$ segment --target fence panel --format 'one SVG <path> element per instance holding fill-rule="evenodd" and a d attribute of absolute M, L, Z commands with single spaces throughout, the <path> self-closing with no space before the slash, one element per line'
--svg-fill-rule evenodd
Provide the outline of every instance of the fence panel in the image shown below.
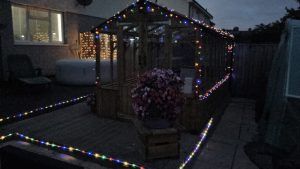
<path fill-rule="evenodd" d="M 238 97 L 250 98 L 254 99 L 264 95 L 265 90 L 265 86 L 267 82 L 267 78 L 272 64 L 272 60 L 275 54 L 278 44 L 248 44 L 240 43 L 242 44 L 237 44 L 234 50 L 235 54 L 234 68 L 232 88 L 232 92 L 233 96 Z"/>

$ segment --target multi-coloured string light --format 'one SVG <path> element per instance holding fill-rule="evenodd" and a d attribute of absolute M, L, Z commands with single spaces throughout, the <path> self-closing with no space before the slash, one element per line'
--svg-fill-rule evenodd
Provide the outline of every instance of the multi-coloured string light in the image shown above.
<path fill-rule="evenodd" d="M 226 40 L 226 42 L 232 41 L 234 37 L 233 35 L 227 32 L 209 25 L 202 21 L 185 16 L 173 10 L 166 7 L 163 7 L 155 3 L 151 2 L 147 0 L 138 0 L 132 4 L 124 10 L 116 14 L 105 22 L 101 24 L 96 28 L 94 30 L 96 37 L 99 36 L 100 32 L 105 32 L 109 30 L 113 23 L 120 21 L 125 21 L 128 17 L 128 15 L 135 15 L 138 11 L 142 13 L 153 13 L 158 14 L 167 19 L 172 19 L 180 24 L 184 26 L 189 26 L 193 28 L 196 32 L 200 32 L 201 36 L 196 36 L 196 53 L 195 66 L 196 74 L 194 84 L 195 92 L 196 96 L 201 100 L 205 100 L 209 95 L 223 84 L 223 80 L 227 80 L 229 77 L 227 76 L 219 82 L 215 84 L 212 88 L 205 93 L 201 92 L 202 79 L 201 74 L 202 76 L 202 67 L 201 62 L 203 59 L 201 55 L 201 49 L 203 48 L 201 40 L 203 35 L 202 34 L 204 31 L 212 33 L 216 33 L 220 36 Z M 231 46 L 227 46 L 229 51 L 230 48 L 231 50 Z"/>
<path fill-rule="evenodd" d="M 36 139 L 32 137 L 27 136 L 23 134 L 17 133 L 11 133 L 7 135 L 0 136 L 0 141 L 2 142 L 16 140 L 24 141 L 28 143 L 31 143 L 36 144 L 40 146 L 44 146 L 50 149 L 55 150 L 59 150 L 64 152 L 73 153 L 78 153 L 84 156 L 86 156 L 90 158 L 97 159 L 109 162 L 126 167 L 136 169 L 146 169 L 146 168 L 140 165 L 132 163 L 122 160 L 111 157 L 101 154 L 90 151 L 86 151 L 72 146 L 67 146 L 58 144 L 48 141 L 40 139 Z M 187 157 L 183 163 L 179 166 L 179 169 L 184 169 L 187 165 L 193 158 L 200 149 L 201 146 L 205 140 L 213 122 L 213 118 L 211 118 L 204 129 L 200 136 L 200 139 L 195 146 L 193 150 Z"/>
<path fill-rule="evenodd" d="M 19 133 L 13 133 L 3 136 L 0 137 L 0 141 L 5 142 L 3 141 L 17 140 L 24 141 L 30 143 L 36 144 L 40 146 L 44 146 L 50 149 L 64 151 L 62 152 L 74 153 L 78 153 L 84 156 L 113 163 L 120 166 L 136 169 L 145 169 L 145 167 L 132 163 L 118 159 L 114 158 L 101 154 L 89 151 L 87 151 L 70 146 L 65 146 L 53 143 L 48 141 L 36 139 L 32 137 L 27 136 Z"/>
<path fill-rule="evenodd" d="M 77 103 L 81 101 L 86 100 L 88 97 L 93 95 L 94 94 L 91 94 L 87 95 L 78 97 L 68 100 L 61 101 L 54 104 L 52 104 L 42 107 L 40 107 L 30 111 L 26 111 L 21 113 L 18 113 L 14 115 L 5 117 L 4 118 L 0 118 L 0 125 L 5 122 L 7 122 L 11 120 L 21 120 L 32 115 L 35 115 L 49 110 L 53 110 L 58 108 L 59 107 L 60 107 L 72 104 Z"/>
<path fill-rule="evenodd" d="M 210 89 L 204 94 L 199 95 L 199 100 L 201 100 L 201 101 L 205 100 L 215 91 L 219 88 L 230 78 L 230 74 L 227 74 L 223 79 L 218 82 Z"/>
<path fill-rule="evenodd" d="M 195 83 L 195 92 L 196 96 L 200 94 L 201 93 L 202 75 L 202 68 L 201 63 L 203 59 L 201 55 L 203 54 L 201 52 L 202 48 L 202 29 L 195 29 L 196 33 L 195 48 L 195 56 L 196 54 L 195 61 Z"/>
<path fill-rule="evenodd" d="M 142 12 L 144 11 L 148 13 L 157 13 L 166 18 L 171 18 L 178 21 L 178 23 L 187 26 L 193 26 L 194 28 L 201 29 L 205 29 L 209 31 L 214 32 L 220 35 L 225 38 L 234 38 L 234 36 L 228 32 L 224 31 L 223 30 L 207 24 L 202 21 L 196 19 L 190 18 L 181 14 L 180 13 L 166 7 L 163 7 L 155 3 L 151 2 L 147 0 L 137 0 L 137 1 L 133 3 L 124 10 L 114 15 L 105 22 L 96 27 L 93 32 L 94 32 L 99 35 L 99 31 L 106 32 L 114 21 L 121 21 L 126 19 L 128 14 L 132 14 L 132 15 L 136 14 L 138 10 Z"/>
<path fill-rule="evenodd" d="M 188 156 L 185 160 L 179 167 L 179 169 L 184 169 L 187 165 L 193 158 L 200 149 L 201 146 L 205 140 L 208 134 L 208 132 L 210 129 L 213 123 L 213 118 L 211 118 L 207 124 L 205 128 L 201 134 L 200 137 L 200 139 L 195 146 L 193 150 Z"/>
<path fill-rule="evenodd" d="M 172 18 L 182 25 L 191 26 L 196 30 L 204 30 L 216 33 L 226 39 L 235 37 L 233 35 L 220 29 L 216 28 L 198 20 L 189 18 L 180 14 L 172 9 L 160 6 L 147 0 L 141 0 L 134 3 L 127 8 L 123 11 L 118 13 L 95 29 L 96 37 L 94 38 L 99 39 L 100 32 L 107 32 L 110 26 L 114 20 L 120 21 L 128 18 L 128 14 L 135 14 L 137 10 L 141 11 L 145 11 L 149 13 L 158 13 L 162 16 L 166 18 Z M 59 145 L 46 141 L 38 140 L 34 138 L 17 133 L 1 136 L 0 140 L 4 141 L 10 138 L 14 138 L 20 140 L 37 144 L 53 149 L 65 151 L 70 152 L 77 152 L 90 157 L 103 160 L 109 161 L 123 166 L 128 167 L 139 169 L 146 169 L 143 167 L 135 164 L 105 156 L 97 153 L 81 150 L 77 148 Z M 43 111 L 43 110 L 52 108 L 76 102 L 85 99 L 91 95 L 88 95 L 66 101 L 61 102 L 51 105 L 43 107 L 30 111 L 7 117 L 0 119 L 0 124 L 8 120 L 21 118 L 22 119 L 26 116 Z M 204 141 L 211 126 L 213 122 L 213 118 L 211 118 L 208 123 L 206 127 L 202 133 L 198 142 L 193 150 L 186 159 L 180 166 L 179 169 L 185 168 L 199 150 Z M 210 89 L 204 94 L 198 96 L 200 100 L 205 100 L 216 90 L 224 83 L 229 79 L 230 75 L 231 74 L 227 74 L 222 80 L 217 83 Z M 201 69 L 200 60 L 195 62 L 195 66 L 201 74 Z M 202 48 L 200 40 L 199 41 L 199 59 L 201 59 L 201 53 L 200 49 Z M 201 83 L 201 75 L 200 79 L 196 79 L 196 83 Z M 197 46 L 197 40 L 196 43 Z"/>

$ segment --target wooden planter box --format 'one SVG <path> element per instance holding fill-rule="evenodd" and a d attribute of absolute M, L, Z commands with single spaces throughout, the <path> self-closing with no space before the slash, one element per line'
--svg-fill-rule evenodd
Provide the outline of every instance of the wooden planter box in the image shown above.
<path fill-rule="evenodd" d="M 177 129 L 173 128 L 161 129 L 149 129 L 145 127 L 144 126 L 140 120 L 135 119 L 134 122 L 135 125 L 141 142 L 140 152 L 143 156 L 145 161 L 161 158 L 175 157 L 179 158 L 180 148 L 180 134 Z"/>
<path fill-rule="evenodd" d="M 135 115 L 132 108 L 131 97 L 131 89 L 135 86 L 136 82 L 136 78 L 132 78 L 134 79 L 128 79 L 125 83 L 120 86 L 117 82 L 106 84 L 101 86 L 100 89 L 97 89 L 96 108 L 96 113 L 101 117 L 115 119 L 119 118 L 124 119 L 132 119 Z"/>

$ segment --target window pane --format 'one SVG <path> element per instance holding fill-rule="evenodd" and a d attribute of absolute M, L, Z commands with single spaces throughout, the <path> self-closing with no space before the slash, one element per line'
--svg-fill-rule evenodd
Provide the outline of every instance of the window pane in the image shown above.
<path fill-rule="evenodd" d="M 26 8 L 19 7 L 15 6 L 12 6 L 12 15 L 13 25 L 14 39 L 17 40 L 26 40 L 28 39 L 27 35 L 26 31 L 27 33 L 26 27 L 27 29 L 26 20 Z"/>
<path fill-rule="evenodd" d="M 58 13 L 51 13 L 51 21 L 52 27 L 51 25 L 52 41 L 55 42 L 63 42 L 63 34 L 62 29 L 63 31 L 62 22 L 62 14 Z"/>
<path fill-rule="evenodd" d="M 39 42 L 49 42 L 49 13 L 48 11 L 44 11 L 36 10 L 31 9 L 29 13 L 29 27 L 30 37 L 32 41 Z"/>

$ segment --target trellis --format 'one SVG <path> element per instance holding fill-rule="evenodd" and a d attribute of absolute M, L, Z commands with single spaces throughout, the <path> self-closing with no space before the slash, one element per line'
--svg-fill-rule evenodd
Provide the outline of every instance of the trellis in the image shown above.
<path fill-rule="evenodd" d="M 200 21 L 189 18 L 172 10 L 146 0 L 139 0 L 101 24 L 92 30 L 95 36 L 96 54 L 96 82 L 97 86 L 96 99 L 96 110 L 100 116 L 118 118 L 116 117 L 130 118 L 134 115 L 131 106 L 130 91 L 134 85 L 139 74 L 155 67 L 164 68 L 168 68 L 176 70 L 187 69 L 194 69 L 193 78 L 193 94 L 189 95 L 195 100 L 205 100 L 228 79 L 232 68 L 233 56 L 232 51 L 233 39 L 233 35 L 204 23 Z M 111 71 L 117 71 L 117 80 L 107 84 L 101 84 L 100 71 L 100 39 L 102 33 L 117 36 L 117 68 L 113 69 L 113 63 L 112 53 L 110 58 Z M 186 57 L 177 59 L 175 56 L 180 50 L 179 48 L 190 48 L 193 52 Z M 114 46 L 112 43 L 110 51 L 114 51 Z"/>

